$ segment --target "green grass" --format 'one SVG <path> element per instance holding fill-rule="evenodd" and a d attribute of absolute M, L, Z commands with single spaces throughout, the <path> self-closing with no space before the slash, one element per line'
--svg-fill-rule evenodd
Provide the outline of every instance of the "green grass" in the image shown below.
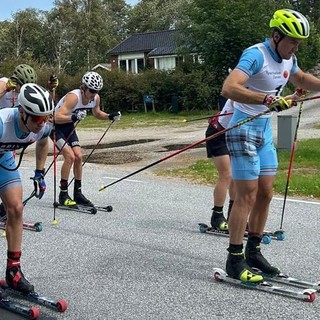
<path fill-rule="evenodd" d="M 190 112 L 186 113 L 182 112 L 178 114 L 167 113 L 163 112 L 159 112 L 153 113 L 154 112 L 142 113 L 127 113 L 122 115 L 121 120 L 117 122 L 116 128 L 122 129 L 134 127 L 167 126 L 165 125 L 176 126 L 182 126 L 188 121 L 200 117 L 204 117 L 212 115 L 217 111 L 208 111 L 206 112 Z M 78 127 L 83 129 L 88 128 L 105 128 L 106 126 L 105 121 L 98 120 L 91 115 L 88 115 L 84 120 L 79 123 Z"/>
<path fill-rule="evenodd" d="M 293 169 L 290 177 L 288 195 L 291 196 L 300 196 L 320 199 L 320 172 L 319 168 L 320 152 L 320 139 L 311 139 L 311 140 L 298 141 L 298 146 L 294 156 Z M 157 170 L 158 175 L 179 177 L 188 179 L 196 183 L 214 186 L 217 180 L 217 172 L 211 159 L 206 160 L 201 160 L 185 168 L 166 170 Z M 275 182 L 274 189 L 275 193 L 280 194 L 284 194 L 287 181 L 287 177 L 291 151 L 281 151 L 278 153 L 279 167 Z"/>

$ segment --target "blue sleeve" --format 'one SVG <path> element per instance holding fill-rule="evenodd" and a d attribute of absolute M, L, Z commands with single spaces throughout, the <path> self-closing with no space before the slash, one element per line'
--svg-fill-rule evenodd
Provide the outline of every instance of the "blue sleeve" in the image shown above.
<path fill-rule="evenodd" d="M 236 67 L 236 69 L 238 69 L 242 71 L 249 76 L 251 76 L 259 72 L 261 69 L 263 65 L 263 55 L 261 51 L 257 48 L 255 47 L 251 47 L 253 48 L 246 49 L 243 53 Z"/>
<path fill-rule="evenodd" d="M 3 122 L 1 118 L 0 119 L 0 140 L 2 138 L 3 134 Z"/>

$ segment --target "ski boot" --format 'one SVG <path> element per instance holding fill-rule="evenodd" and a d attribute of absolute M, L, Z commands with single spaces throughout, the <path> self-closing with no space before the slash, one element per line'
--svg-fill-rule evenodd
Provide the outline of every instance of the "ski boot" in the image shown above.
<path fill-rule="evenodd" d="M 272 277 L 277 275 L 281 272 L 278 268 L 271 265 L 262 254 L 260 246 L 261 242 L 261 238 L 259 236 L 255 236 L 253 237 L 249 237 L 247 243 L 245 251 L 245 255 L 247 264 L 252 268 L 256 268 L 258 269 L 264 274 Z"/>
<path fill-rule="evenodd" d="M 247 264 L 243 253 L 231 253 L 229 252 L 226 264 L 226 271 L 229 277 L 242 281 L 242 282 L 251 283 L 257 284 L 263 282 L 264 280 L 263 276 L 253 271 Z"/>
<path fill-rule="evenodd" d="M 82 192 L 78 191 L 76 192 L 74 192 L 74 201 L 77 202 L 75 203 L 83 206 L 87 206 L 92 207 L 94 206 L 92 202 L 83 195 Z"/>
<path fill-rule="evenodd" d="M 21 262 L 11 262 L 7 268 L 6 273 L 6 282 L 9 287 L 13 289 L 23 293 L 26 294 L 33 292 L 34 292 L 34 287 L 25 277 L 21 270 L 20 263 Z"/>
<path fill-rule="evenodd" d="M 212 228 L 217 229 L 215 230 L 226 231 L 227 233 L 228 229 L 228 225 L 226 220 L 223 214 L 223 212 L 213 211 L 212 213 L 211 220 L 211 224 Z"/>
<path fill-rule="evenodd" d="M 6 222 L 7 220 L 7 214 L 4 207 L 3 203 L 1 203 L 0 206 L 0 222 Z"/>
<path fill-rule="evenodd" d="M 71 207 L 76 206 L 77 203 L 73 200 L 70 197 L 67 190 L 61 190 L 59 194 L 59 204 L 63 206 Z"/>

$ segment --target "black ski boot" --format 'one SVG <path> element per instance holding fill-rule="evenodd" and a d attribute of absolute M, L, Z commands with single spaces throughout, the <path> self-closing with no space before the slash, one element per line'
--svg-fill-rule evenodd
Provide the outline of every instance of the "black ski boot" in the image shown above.
<path fill-rule="evenodd" d="M 277 275 L 281 272 L 278 268 L 271 265 L 262 254 L 260 246 L 261 242 L 261 237 L 257 236 L 249 236 L 246 247 L 245 252 L 246 261 L 248 265 L 252 268 L 256 268 L 258 269 L 263 273 L 269 276 L 275 276 Z"/>
<path fill-rule="evenodd" d="M 6 282 L 9 287 L 13 289 L 27 294 L 27 293 L 34 292 L 34 287 L 25 277 L 21 270 L 20 263 L 12 262 L 10 266 L 7 267 L 6 274 Z"/>
<path fill-rule="evenodd" d="M 7 214 L 3 204 L 2 202 L 0 205 L 0 222 L 6 222 L 7 220 Z"/>
<path fill-rule="evenodd" d="M 216 229 L 217 230 L 224 231 L 228 231 L 228 224 L 224 216 L 222 210 L 221 212 L 215 211 L 213 209 L 211 219 L 211 224 L 212 228 Z"/>
<path fill-rule="evenodd" d="M 68 207 L 76 206 L 77 203 L 69 197 L 68 190 L 65 190 L 61 189 L 59 195 L 59 204 L 63 206 L 70 206 Z"/>
<path fill-rule="evenodd" d="M 254 272 L 247 264 L 243 253 L 233 253 L 229 252 L 226 264 L 226 271 L 228 275 L 232 278 L 245 282 L 250 283 L 260 283 L 264 281 L 263 277 L 259 274 Z"/>
<path fill-rule="evenodd" d="M 83 195 L 82 192 L 78 191 L 74 192 L 74 200 L 77 202 L 75 203 L 80 205 L 93 207 L 94 206 L 92 202 Z"/>

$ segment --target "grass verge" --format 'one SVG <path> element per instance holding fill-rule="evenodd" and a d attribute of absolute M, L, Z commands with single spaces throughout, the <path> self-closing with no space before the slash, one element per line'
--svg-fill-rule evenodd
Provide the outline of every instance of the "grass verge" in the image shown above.
<path fill-rule="evenodd" d="M 315 198 L 320 199 L 320 172 L 319 168 L 320 150 L 320 139 L 311 139 L 307 140 L 299 141 L 297 149 L 295 153 L 292 172 L 289 184 L 288 196 L 301 196 L 309 198 Z M 217 180 L 217 171 L 214 166 L 212 160 L 208 159 L 209 160 L 201 160 L 187 167 L 183 168 L 168 170 L 157 170 L 157 175 L 185 178 L 195 183 L 203 184 L 211 186 L 214 186 Z M 279 167 L 274 186 L 274 193 L 284 195 L 287 179 L 288 170 L 290 159 L 290 151 L 280 151 L 278 153 Z"/>

